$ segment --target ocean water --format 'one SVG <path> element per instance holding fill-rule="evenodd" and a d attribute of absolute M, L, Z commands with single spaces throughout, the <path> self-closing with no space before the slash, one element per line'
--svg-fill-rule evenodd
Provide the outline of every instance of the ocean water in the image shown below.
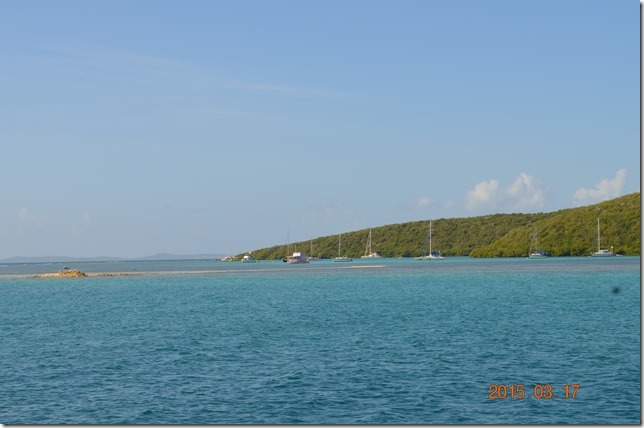
<path fill-rule="evenodd" d="M 200 261 L 65 264 L 87 272 L 152 272 L 139 276 L 50 279 L 33 279 L 32 274 L 58 271 L 63 265 L 0 265 L 0 424 L 580 424 L 637 424 L 641 423 L 640 321 L 641 311 L 640 258 L 617 257 L 608 259 L 554 258 L 544 260 L 451 258 L 421 262 L 408 259 L 359 260 L 347 265 L 323 260 L 300 266 L 268 261 L 252 264 Z"/>

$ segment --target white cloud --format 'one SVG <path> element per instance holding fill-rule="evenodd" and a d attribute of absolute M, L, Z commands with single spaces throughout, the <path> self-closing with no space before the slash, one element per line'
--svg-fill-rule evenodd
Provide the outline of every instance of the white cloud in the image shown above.
<path fill-rule="evenodd" d="M 544 193 L 540 188 L 540 184 L 537 179 L 534 178 L 525 173 L 521 173 L 510 187 L 505 191 L 513 203 L 514 208 L 521 210 L 527 210 L 543 208 L 545 200 Z"/>
<path fill-rule="evenodd" d="M 419 206 L 424 207 L 422 206 L 427 206 L 431 203 L 430 202 L 429 198 L 421 197 L 416 201 L 416 205 Z"/>
<path fill-rule="evenodd" d="M 82 73 L 82 69 L 102 79 L 106 79 L 105 75 L 95 75 L 93 69 L 109 69 L 117 71 L 110 74 L 111 79 L 122 78 L 118 72 L 126 73 L 129 78 L 141 78 L 147 84 L 153 84 L 162 85 L 166 87 L 174 83 L 183 88 L 188 81 L 203 88 L 211 88 L 234 89 L 248 91 L 285 94 L 289 95 L 311 97 L 342 97 L 346 94 L 332 91 L 301 87 L 278 83 L 236 80 L 223 76 L 215 75 L 208 69 L 204 69 L 193 63 L 177 61 L 169 58 L 148 55 L 130 51 L 116 50 L 99 45 L 76 44 L 64 46 L 58 45 L 50 46 L 51 50 L 60 55 L 54 63 L 48 57 L 36 58 L 36 66 L 52 68 L 64 60 L 69 65 L 75 66 L 76 73 Z"/>
<path fill-rule="evenodd" d="M 499 211 L 512 210 L 527 211 L 541 209 L 545 203 L 545 193 L 539 180 L 522 171 L 512 184 L 503 190 L 499 181 L 495 179 L 480 182 L 475 185 L 474 189 L 468 192 L 466 198 L 466 208 L 471 211 L 489 210 L 491 209 Z"/>
<path fill-rule="evenodd" d="M 40 227 L 46 224 L 48 220 L 46 217 L 37 215 L 31 212 L 27 207 L 23 207 L 18 214 L 18 224 L 23 228 Z"/>
<path fill-rule="evenodd" d="M 409 200 L 402 205 L 401 204 L 401 209 L 407 210 L 418 211 L 426 211 L 428 208 L 436 205 L 438 202 L 428 197 L 423 196 L 415 199 Z"/>
<path fill-rule="evenodd" d="M 485 207 L 493 208 L 497 205 L 499 182 L 494 179 L 487 181 L 483 181 L 476 184 L 474 189 L 468 192 L 466 206 L 468 210 L 473 210 Z"/>
<path fill-rule="evenodd" d="M 615 173 L 615 177 L 612 179 L 604 179 L 597 183 L 593 189 L 583 188 L 578 189 L 574 194 L 575 202 L 579 205 L 586 203 L 592 203 L 599 202 L 615 198 L 621 195 L 626 179 L 627 174 L 625 169 L 620 169 Z"/>
<path fill-rule="evenodd" d="M 92 219 L 92 217 L 91 213 L 87 212 L 86 212 L 81 215 L 81 219 L 82 223 L 87 224 L 91 223 Z"/>
<path fill-rule="evenodd" d="M 23 207 L 19 213 L 18 216 L 18 222 L 22 225 L 27 225 L 34 218 L 33 214 L 30 213 L 27 207 Z"/>

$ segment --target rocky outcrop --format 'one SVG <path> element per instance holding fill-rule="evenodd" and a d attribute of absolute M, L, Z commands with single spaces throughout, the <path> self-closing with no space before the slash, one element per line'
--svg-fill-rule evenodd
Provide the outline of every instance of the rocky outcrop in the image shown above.
<path fill-rule="evenodd" d="M 59 272 L 58 272 L 60 276 L 65 277 L 84 277 L 88 276 L 83 272 L 75 269 L 70 269 L 66 270 L 63 270 Z"/>
<path fill-rule="evenodd" d="M 81 277 L 87 277 L 87 274 L 78 270 L 74 269 L 65 269 L 55 273 L 37 275 L 36 278 L 45 278 L 64 277 L 68 278 Z"/>

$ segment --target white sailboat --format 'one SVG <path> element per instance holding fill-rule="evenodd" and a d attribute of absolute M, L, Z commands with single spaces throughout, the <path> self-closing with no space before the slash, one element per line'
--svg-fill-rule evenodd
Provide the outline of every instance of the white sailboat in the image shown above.
<path fill-rule="evenodd" d="M 369 231 L 369 235 L 366 248 L 365 253 L 361 258 L 362 259 L 383 258 L 377 253 L 372 251 L 372 231 L 370 227 Z"/>
<path fill-rule="evenodd" d="M 427 260 L 440 260 L 445 258 L 439 254 L 441 253 L 435 254 L 432 250 L 432 222 L 430 219 L 430 223 L 429 232 L 427 238 L 426 238 L 422 256 L 414 258 L 417 260 L 423 261 Z M 429 243 L 429 252 L 427 252 L 427 247 Z"/>
<path fill-rule="evenodd" d="M 529 258 L 532 259 L 542 259 L 547 257 L 546 253 L 538 250 L 538 234 L 537 227 L 535 224 L 535 227 L 532 240 L 529 254 Z"/>
<path fill-rule="evenodd" d="M 345 255 L 343 256 L 341 252 L 341 235 L 339 235 L 338 253 L 338 257 L 336 257 L 334 258 L 334 262 L 351 262 L 353 259 Z"/>
<path fill-rule="evenodd" d="M 319 261 L 320 259 L 319 257 L 315 256 L 308 256 L 308 260 L 311 261 Z M 313 254 L 313 240 L 311 240 L 310 243 L 310 254 Z"/>
<path fill-rule="evenodd" d="M 610 251 L 606 249 L 601 249 L 600 232 L 600 221 L 598 217 L 597 222 L 597 236 L 598 250 L 590 255 L 592 256 L 590 257 L 610 257 L 614 255 L 613 253 L 613 249 L 612 245 Z"/>

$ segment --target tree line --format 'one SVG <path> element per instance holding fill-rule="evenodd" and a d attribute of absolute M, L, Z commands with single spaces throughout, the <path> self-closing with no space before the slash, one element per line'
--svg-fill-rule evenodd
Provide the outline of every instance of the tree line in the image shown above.
<path fill-rule="evenodd" d="M 613 247 L 615 253 L 625 255 L 640 255 L 640 196 L 639 192 L 594 205 L 561 210 L 549 213 L 525 214 L 521 213 L 488 215 L 467 218 L 437 219 L 432 221 L 432 248 L 445 256 L 496 257 L 523 257 L 529 254 L 536 228 L 540 250 L 552 256 L 583 256 L 597 250 L 597 218 L 601 224 L 601 241 L 603 249 Z M 421 255 L 429 228 L 430 219 L 382 226 L 372 228 L 372 249 L 384 257 L 413 257 Z M 252 251 L 253 256 L 258 260 L 281 259 L 295 251 L 301 251 L 320 258 L 332 258 L 337 256 L 339 235 L 330 235 L 309 240 L 269 247 Z M 357 259 L 364 254 L 369 232 L 369 228 L 342 234 L 342 253 Z"/>

